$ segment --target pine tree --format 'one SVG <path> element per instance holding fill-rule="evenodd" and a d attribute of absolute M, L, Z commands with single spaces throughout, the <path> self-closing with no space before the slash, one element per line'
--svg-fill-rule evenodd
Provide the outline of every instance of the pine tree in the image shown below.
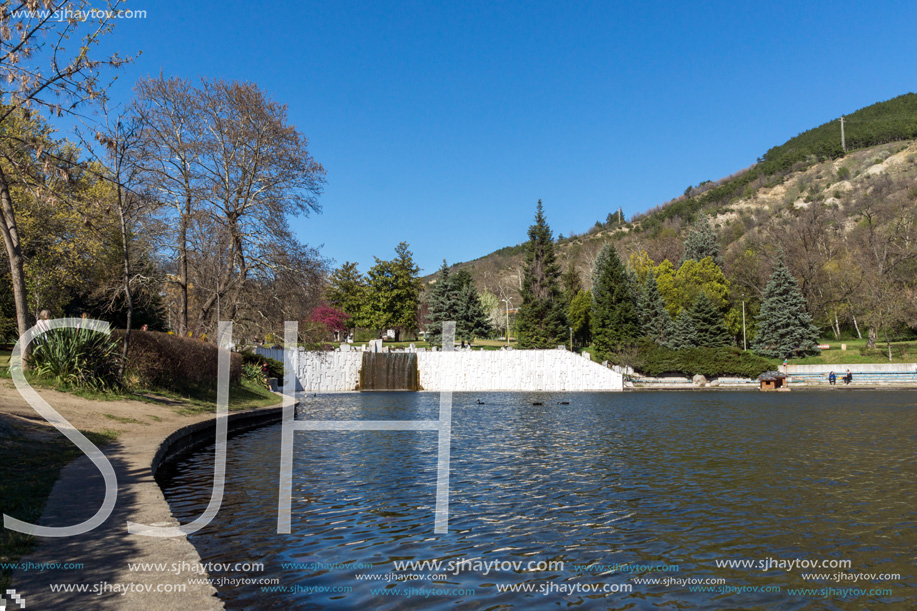
<path fill-rule="evenodd" d="M 457 339 L 466 341 L 470 344 L 476 337 L 488 337 L 493 331 L 487 313 L 484 308 L 473 282 L 469 282 L 459 288 L 458 299 L 457 332 Z"/>
<path fill-rule="evenodd" d="M 554 348 L 565 340 L 566 325 L 563 301 L 559 286 L 560 271 L 555 256 L 553 237 L 544 215 L 542 203 L 539 199 L 536 210 L 535 222 L 528 230 L 529 241 L 526 246 L 522 293 L 522 300 L 517 319 L 517 333 L 520 348 Z"/>
<path fill-rule="evenodd" d="M 683 309 L 676 318 L 674 325 L 674 334 L 672 339 L 669 344 L 669 347 L 676 350 L 697 347 L 697 333 L 693 325 L 689 311 L 687 309 Z"/>
<path fill-rule="evenodd" d="M 723 267 L 723 261 L 719 251 L 718 239 L 710 224 L 708 217 L 704 214 L 700 214 L 685 239 L 683 256 L 679 262 L 679 267 L 687 260 L 700 261 L 706 257 L 711 257 L 716 265 Z"/>
<path fill-rule="evenodd" d="M 591 317 L 593 344 L 601 355 L 605 355 L 623 348 L 633 343 L 640 336 L 640 325 L 633 292 L 627 271 L 611 245 L 605 245 L 597 258 L 593 274 L 593 301 Z"/>
<path fill-rule="evenodd" d="M 580 277 L 571 259 L 568 265 L 567 270 L 564 274 L 562 279 L 565 307 L 569 308 L 573 300 L 582 289 Z"/>
<path fill-rule="evenodd" d="M 441 345 L 442 331 L 442 322 L 449 320 L 455 320 L 458 309 L 458 293 L 452 280 L 446 260 L 444 258 L 440 272 L 440 276 L 430 290 L 428 298 L 428 311 L 426 329 L 426 340 L 432 345 Z"/>
<path fill-rule="evenodd" d="M 758 324 L 757 335 L 752 345 L 753 350 L 762 356 L 774 358 L 809 355 L 818 353 L 819 329 L 812 324 L 812 316 L 807 311 L 807 305 L 796 280 L 785 266 L 781 257 L 766 287 L 760 313 L 757 318 Z"/>
<path fill-rule="evenodd" d="M 673 321 L 665 307 L 665 303 L 659 291 L 654 273 L 648 273 L 646 279 L 644 289 L 638 302 L 638 310 L 641 320 L 642 333 L 659 345 L 667 347 L 674 336 L 675 330 Z"/>
<path fill-rule="evenodd" d="M 725 324 L 723 315 L 716 308 L 705 292 L 702 291 L 697 297 L 689 312 L 690 318 L 696 333 L 696 344 L 701 347 L 724 347 L 731 345 L 731 338 Z"/>

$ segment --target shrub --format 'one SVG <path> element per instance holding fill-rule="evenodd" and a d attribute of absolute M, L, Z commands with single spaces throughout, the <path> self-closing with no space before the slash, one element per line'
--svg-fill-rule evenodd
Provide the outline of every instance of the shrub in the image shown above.
<path fill-rule="evenodd" d="M 259 382 L 262 376 L 261 368 L 266 362 L 268 365 L 268 377 L 282 380 L 284 376 L 284 366 L 283 362 L 249 351 L 242 351 L 241 354 L 243 365 L 250 364 L 258 367 Z"/>
<path fill-rule="evenodd" d="M 658 346 L 650 347 L 645 345 L 633 360 L 632 368 L 644 374 L 655 377 L 664 374 L 681 374 L 691 376 L 699 374 L 709 377 L 730 376 L 755 377 L 764 372 L 772 369 L 770 362 L 750 352 L 744 352 L 734 347 L 720 348 L 691 348 L 680 350 L 674 350 Z"/>
<path fill-rule="evenodd" d="M 15 318 L 11 318 L 0 315 L 0 344 L 13 343 L 18 339 L 18 330 Z"/>
<path fill-rule="evenodd" d="M 118 341 L 103 333 L 90 329 L 59 328 L 49 331 L 35 341 L 31 357 L 31 366 L 41 375 L 55 378 L 60 382 L 68 386 L 78 388 L 87 388 L 100 391 L 108 391 L 120 387 Z"/>
<path fill-rule="evenodd" d="M 180 391 L 190 386 L 216 388 L 218 368 L 218 349 L 215 345 L 198 340 L 154 331 L 135 331 L 131 333 L 125 378 L 135 385 L 147 388 L 161 388 Z M 230 361 L 230 383 L 240 383 L 242 368 L 242 356 L 233 352 Z M 111 332 L 119 341 L 123 339 L 124 331 L 119 330 Z"/>
<path fill-rule="evenodd" d="M 260 386 L 264 385 L 264 379 L 261 368 L 259 365 L 249 362 L 244 362 L 244 358 L 243 356 L 242 373 L 242 378 L 247 381 Z"/>

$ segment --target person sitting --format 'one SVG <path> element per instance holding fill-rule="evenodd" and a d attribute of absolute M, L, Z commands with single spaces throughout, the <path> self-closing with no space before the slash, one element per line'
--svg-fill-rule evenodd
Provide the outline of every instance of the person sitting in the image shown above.
<path fill-rule="evenodd" d="M 836 383 L 836 376 L 835 374 L 832 370 L 829 374 L 828 378 L 830 385 L 835 385 Z"/>
<path fill-rule="evenodd" d="M 852 374 L 849 369 L 848 369 L 843 379 L 845 384 L 849 385 L 852 381 Z"/>

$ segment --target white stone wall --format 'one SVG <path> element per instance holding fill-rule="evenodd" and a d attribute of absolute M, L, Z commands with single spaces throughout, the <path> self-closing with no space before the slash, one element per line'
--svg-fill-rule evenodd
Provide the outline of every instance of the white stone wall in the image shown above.
<path fill-rule="evenodd" d="M 298 380 L 301 388 L 296 389 L 308 392 L 348 391 L 354 391 L 358 386 L 363 353 L 358 351 L 338 352 L 309 352 L 300 350 L 299 355 Z"/>
<path fill-rule="evenodd" d="M 422 390 L 437 391 L 595 391 L 623 390 L 623 378 L 621 374 L 574 353 L 563 350 L 534 350 L 482 351 L 463 352 L 418 352 L 418 365 Z"/>
<path fill-rule="evenodd" d="M 563 350 L 526 350 L 492 351 L 471 351 L 441 352 L 422 351 L 417 353 L 420 384 L 424 391 L 619 391 L 624 389 L 622 375 L 577 354 Z M 310 352 L 299 350 L 298 391 L 317 392 L 352 391 L 358 387 L 363 351 L 325 352 Z M 281 350 L 272 358 L 283 357 Z"/>

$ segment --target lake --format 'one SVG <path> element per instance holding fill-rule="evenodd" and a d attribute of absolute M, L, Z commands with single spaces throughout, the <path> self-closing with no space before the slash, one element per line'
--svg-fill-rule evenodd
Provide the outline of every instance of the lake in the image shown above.
<path fill-rule="evenodd" d="M 840 389 L 805 392 L 457 393 L 453 394 L 449 533 L 433 533 L 437 467 L 436 431 L 304 431 L 295 433 L 292 534 L 276 534 L 280 425 L 233 436 L 228 443 L 227 488 L 221 510 L 209 527 L 190 537 L 205 563 L 263 564 L 212 573 L 227 609 L 526 609 L 575 607 L 581 609 L 910 609 L 915 607 L 917 528 L 917 418 L 913 391 L 863 391 Z M 304 396 L 296 418 L 327 420 L 434 420 L 438 417 L 439 393 L 386 393 Z M 174 514 L 183 524 L 200 515 L 209 500 L 213 465 L 213 448 L 197 452 L 159 477 Z"/>

